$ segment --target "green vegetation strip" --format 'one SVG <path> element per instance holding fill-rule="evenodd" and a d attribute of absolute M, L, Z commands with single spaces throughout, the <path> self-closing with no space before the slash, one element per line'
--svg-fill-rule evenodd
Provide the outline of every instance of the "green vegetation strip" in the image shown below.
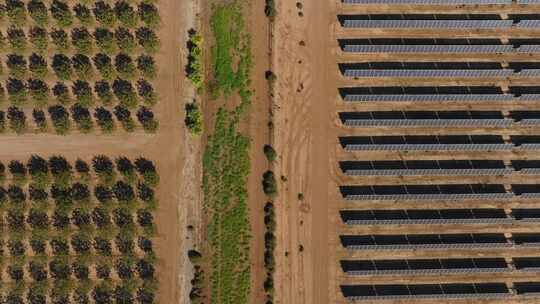
<path fill-rule="evenodd" d="M 250 101 L 249 76 L 251 65 L 250 40 L 246 32 L 242 15 L 242 7 L 238 2 L 224 6 L 216 6 L 212 17 L 211 24 L 215 39 L 212 51 L 212 69 L 213 73 L 209 91 L 212 96 L 228 98 L 233 94 L 240 96 L 240 102 L 232 112 L 222 107 L 217 112 L 213 131 L 209 137 L 203 160 L 203 184 L 205 209 L 208 216 L 208 237 L 210 249 L 207 255 L 210 260 L 210 293 L 211 303 L 230 304 L 247 304 L 250 290 L 250 249 L 249 244 L 251 236 L 249 217 L 247 183 L 250 167 L 249 153 L 250 139 L 237 130 Z"/>

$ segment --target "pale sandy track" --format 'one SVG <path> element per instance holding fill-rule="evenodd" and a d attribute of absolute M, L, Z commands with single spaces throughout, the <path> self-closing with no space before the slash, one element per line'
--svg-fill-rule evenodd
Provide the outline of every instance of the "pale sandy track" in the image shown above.
<path fill-rule="evenodd" d="M 333 303 L 329 297 L 329 263 L 333 263 L 328 257 L 328 243 L 329 153 L 328 139 L 332 129 L 330 93 L 327 83 L 333 76 L 326 73 L 330 68 L 327 56 L 331 55 L 330 35 L 332 19 L 328 1 L 301 1 L 302 9 L 298 9 L 295 2 L 291 1 L 278 2 L 278 16 L 275 30 L 273 66 L 277 75 L 274 122 L 275 126 L 274 142 L 280 156 L 276 171 L 278 176 L 284 176 L 287 180 L 280 183 L 280 195 L 277 201 L 277 232 L 278 244 L 276 252 L 277 263 L 276 282 L 276 303 L 290 304 Z M 303 194 L 303 200 L 298 199 L 299 192 Z M 305 47 L 299 42 L 304 41 Z M 304 17 L 299 16 L 300 11 Z"/>

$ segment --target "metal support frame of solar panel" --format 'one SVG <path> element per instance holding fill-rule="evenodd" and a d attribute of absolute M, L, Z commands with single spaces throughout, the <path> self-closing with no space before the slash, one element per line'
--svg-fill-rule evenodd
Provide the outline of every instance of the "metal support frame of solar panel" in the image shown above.
<path fill-rule="evenodd" d="M 512 248 L 516 246 L 535 247 L 540 247 L 540 244 L 535 244 L 531 242 L 529 246 L 522 244 L 518 245 L 511 243 L 457 243 L 453 244 L 412 244 L 408 245 L 406 244 L 384 245 L 347 245 L 346 248 L 348 250 L 363 251 L 361 250 L 387 250 L 391 251 L 396 250 L 428 250 L 451 249 L 472 249 L 495 248 Z"/>
<path fill-rule="evenodd" d="M 493 28 L 508 28 L 513 26 L 513 20 L 354 20 L 348 19 L 343 21 L 343 27 L 346 28 L 435 28 L 470 29 Z M 526 23 L 532 28 L 533 24 Z"/>
<path fill-rule="evenodd" d="M 540 174 L 540 168 L 524 168 L 520 170 L 517 172 L 524 174 L 536 175 Z"/>
<path fill-rule="evenodd" d="M 342 51 L 349 53 L 486 53 L 502 53 L 525 52 L 529 53 L 532 52 L 539 52 L 540 49 L 534 45 L 523 46 L 519 48 L 515 48 L 511 45 L 345 45 Z"/>
<path fill-rule="evenodd" d="M 540 144 L 523 144 L 519 146 L 519 149 L 524 150 L 540 150 Z"/>
<path fill-rule="evenodd" d="M 346 195 L 344 199 L 350 201 L 355 200 L 359 201 L 376 200 L 466 200 L 503 199 L 509 199 L 517 197 L 511 193 L 459 193 L 457 194 L 399 194 L 377 195 Z M 539 192 L 537 197 L 540 197 L 540 193 Z M 523 193 L 522 195 L 519 197 L 523 197 Z"/>
<path fill-rule="evenodd" d="M 514 169 L 500 168 L 490 168 L 486 169 L 384 169 L 362 170 L 346 170 L 344 175 L 351 176 L 411 176 L 434 175 L 508 175 L 514 173 Z M 540 167 L 537 172 L 540 173 Z"/>
<path fill-rule="evenodd" d="M 515 223 L 516 220 L 509 218 L 479 218 L 475 219 L 405 219 L 383 220 L 347 220 L 345 223 L 348 225 L 416 225 L 420 224 L 424 225 L 437 224 L 508 224 Z"/>
<path fill-rule="evenodd" d="M 429 151 L 489 151 L 493 150 L 504 151 L 515 149 L 515 145 L 511 144 L 379 144 L 348 144 L 344 147 L 346 151 Z M 530 144 L 523 144 L 520 149 L 525 150 L 529 149 L 534 150 L 540 149 L 540 145 Z"/>
<path fill-rule="evenodd" d="M 522 126 L 536 126 L 540 125 L 540 119 L 523 119 L 516 123 L 519 125 Z"/>
<path fill-rule="evenodd" d="M 515 271 L 526 272 L 540 272 L 540 267 L 523 267 L 525 268 L 515 269 Z"/>
<path fill-rule="evenodd" d="M 456 77 L 467 78 L 494 77 L 508 77 L 514 75 L 514 70 L 510 69 L 462 69 L 448 70 L 428 69 L 424 70 L 410 69 L 380 70 L 376 69 L 347 69 L 342 73 L 346 77 L 360 77 L 364 78 L 369 77 L 397 77 L 426 78 L 430 77 L 443 78 Z M 536 70 L 532 70 L 529 74 L 524 70 L 518 76 L 529 77 L 533 77 Z"/>
<path fill-rule="evenodd" d="M 513 2 L 510 0 L 343 0 L 343 4 L 401 4 L 420 5 L 424 4 L 427 5 L 431 5 L 435 4 L 440 5 L 456 5 L 479 4 L 510 4 Z M 520 3 L 524 3 L 521 0 Z"/>
<path fill-rule="evenodd" d="M 483 102 L 504 101 L 513 102 L 523 100 L 540 100 L 540 95 L 529 96 L 525 99 L 521 98 L 517 98 L 510 94 L 442 94 L 438 95 L 426 94 L 404 94 L 382 95 L 368 94 L 364 95 L 348 94 L 343 97 L 345 102 Z"/>
<path fill-rule="evenodd" d="M 492 298 L 502 298 L 513 297 L 513 295 L 509 293 L 486 293 L 482 294 L 444 294 L 422 295 L 413 295 L 379 296 L 351 296 L 347 297 L 348 300 L 353 301 L 362 301 L 385 300 L 413 299 L 478 299 L 483 298 L 487 299 Z"/>
<path fill-rule="evenodd" d="M 406 269 L 392 270 L 369 270 L 357 271 L 353 270 L 345 272 L 347 275 L 356 276 L 386 275 L 430 275 L 453 274 L 480 273 L 497 273 L 510 272 L 513 270 L 509 268 L 457 268 L 455 269 L 412 269 L 404 270 Z"/>
<path fill-rule="evenodd" d="M 409 127 L 413 126 L 422 127 L 509 127 L 515 122 L 510 119 L 347 119 L 344 124 L 345 126 L 354 127 L 375 127 L 379 126 L 390 127 Z"/>

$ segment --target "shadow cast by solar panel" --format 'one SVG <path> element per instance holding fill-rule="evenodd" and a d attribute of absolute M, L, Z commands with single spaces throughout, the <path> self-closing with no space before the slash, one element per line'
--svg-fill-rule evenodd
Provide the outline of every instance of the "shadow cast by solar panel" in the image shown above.
<path fill-rule="evenodd" d="M 540 219 L 540 209 L 531 209 L 533 208 L 526 209 L 514 208 L 516 209 L 512 209 L 512 215 L 515 219 L 519 220 L 528 219 Z"/>
<path fill-rule="evenodd" d="M 512 233 L 512 238 L 516 244 L 533 243 L 540 243 L 540 233 L 514 233 L 513 235 Z"/>
<path fill-rule="evenodd" d="M 539 293 L 540 293 L 540 282 L 515 282 L 514 285 L 514 289 L 516 290 L 517 294 Z"/>

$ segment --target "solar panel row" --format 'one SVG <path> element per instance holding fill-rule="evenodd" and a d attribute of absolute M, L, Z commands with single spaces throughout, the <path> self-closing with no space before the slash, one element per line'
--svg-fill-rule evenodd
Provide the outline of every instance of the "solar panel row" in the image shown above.
<path fill-rule="evenodd" d="M 511 69 L 473 70 L 408 70 L 404 69 L 400 70 L 354 70 L 348 69 L 343 72 L 343 76 L 348 77 L 410 77 L 423 78 L 440 77 L 438 78 L 447 77 L 460 77 L 467 78 L 490 77 L 540 77 L 540 69 L 525 69 L 517 72 Z"/>
<path fill-rule="evenodd" d="M 353 53 L 540 53 L 540 45 L 523 45 L 519 47 L 515 47 L 511 45 L 346 45 L 342 48 L 344 52 Z"/>
<path fill-rule="evenodd" d="M 525 20 L 515 24 L 513 20 L 344 20 L 342 26 L 345 28 L 392 28 L 396 29 L 409 28 L 444 28 L 461 29 L 475 29 L 508 28 L 515 26 L 522 27 L 538 27 L 540 23 L 532 22 L 535 20 Z"/>
<path fill-rule="evenodd" d="M 447 5 L 451 4 L 455 5 L 462 4 L 511 4 L 513 0 L 343 0 L 343 3 L 348 4 L 447 4 Z M 518 3 L 538 3 L 538 0 L 522 0 Z"/>

